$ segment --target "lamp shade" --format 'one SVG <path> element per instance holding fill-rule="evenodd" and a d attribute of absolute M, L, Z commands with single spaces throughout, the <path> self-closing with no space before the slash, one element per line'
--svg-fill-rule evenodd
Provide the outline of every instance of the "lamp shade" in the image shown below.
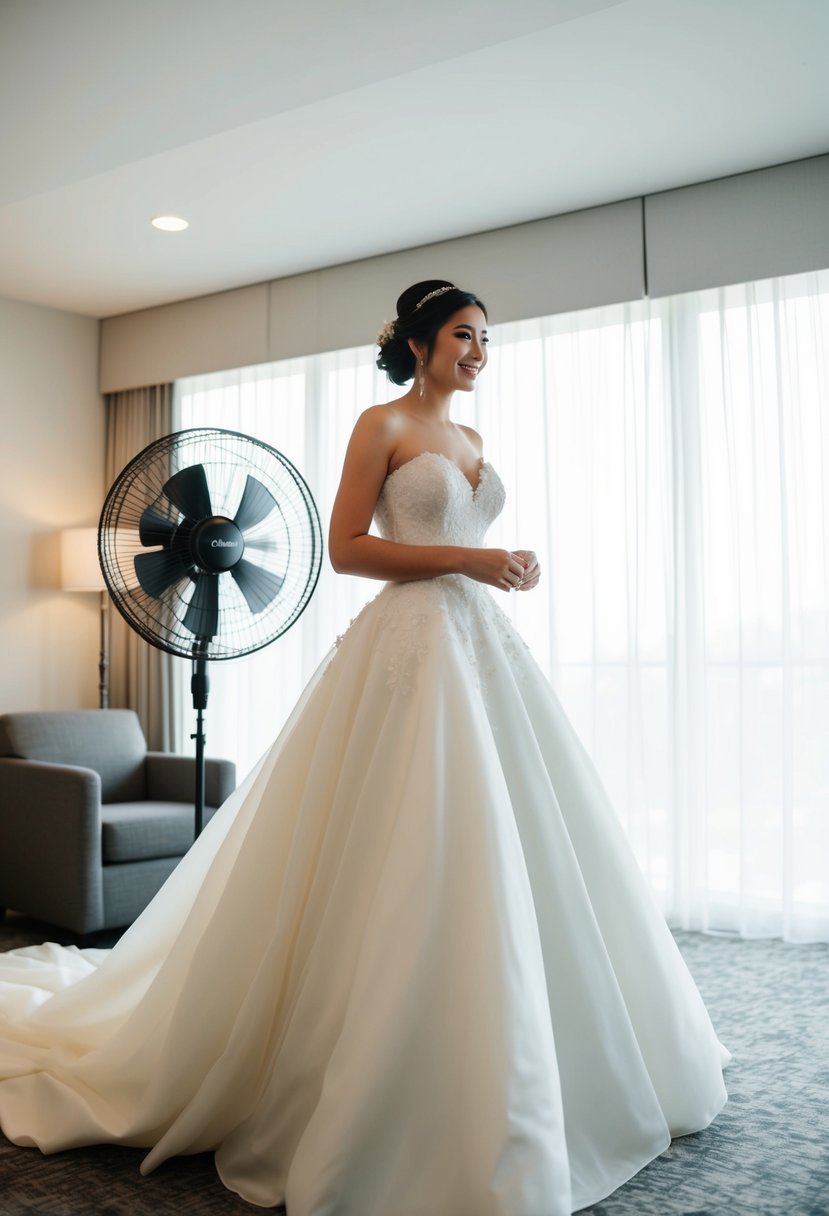
<path fill-rule="evenodd" d="M 98 558 L 97 537 L 97 529 L 93 527 L 64 530 L 61 534 L 61 586 L 64 590 L 81 591 L 102 591 L 106 589 Z"/>

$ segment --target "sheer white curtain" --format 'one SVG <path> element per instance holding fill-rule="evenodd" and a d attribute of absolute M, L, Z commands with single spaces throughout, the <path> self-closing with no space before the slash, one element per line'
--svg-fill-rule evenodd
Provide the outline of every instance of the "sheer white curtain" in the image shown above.
<path fill-rule="evenodd" d="M 597 766 L 664 912 L 673 925 L 801 940 L 829 939 L 829 426 L 825 421 L 829 372 L 829 271 L 493 327 L 490 365 L 474 394 L 459 401 L 458 420 L 477 426 L 508 488 L 508 507 L 490 535 L 493 542 L 537 549 L 546 575 L 543 592 L 502 599 L 541 662 Z M 289 456 L 308 479 L 326 525 L 352 421 L 365 405 L 400 395 L 374 368 L 375 347 L 370 347 L 181 381 L 177 393 L 177 425 L 220 425 L 259 436 Z M 377 584 L 334 576 L 326 567 L 311 606 L 291 632 L 254 657 L 211 666 L 208 750 L 235 756 L 244 772 L 272 739 L 314 667 Z"/>
<path fill-rule="evenodd" d="M 175 400 L 175 427 L 216 426 L 249 434 L 269 443 L 292 461 L 309 485 L 320 514 L 324 535 L 337 486 L 344 451 L 358 413 L 368 404 L 400 394 L 372 364 L 372 347 L 188 378 L 177 382 Z M 335 576 L 326 559 L 312 600 L 294 628 L 266 648 L 241 659 L 209 664 L 210 693 L 206 717 L 207 753 L 234 758 L 243 777 L 274 738 L 316 666 L 365 601 L 379 591 L 381 584 Z M 187 749 L 190 730 L 189 666 L 182 662 L 178 673 L 182 688 L 186 689 L 180 747 Z"/>
<path fill-rule="evenodd" d="M 674 329 L 696 333 L 696 354 L 674 360 L 674 386 L 684 375 L 687 397 L 680 443 L 687 483 L 683 562 L 687 577 L 683 608 L 689 641 L 687 661 L 688 767 L 685 806 L 677 802 L 678 857 L 688 852 L 687 869 L 677 883 L 678 904 L 686 920 L 757 934 L 780 933 L 792 940 L 829 937 L 829 488 L 829 272 L 732 288 L 673 301 Z"/>

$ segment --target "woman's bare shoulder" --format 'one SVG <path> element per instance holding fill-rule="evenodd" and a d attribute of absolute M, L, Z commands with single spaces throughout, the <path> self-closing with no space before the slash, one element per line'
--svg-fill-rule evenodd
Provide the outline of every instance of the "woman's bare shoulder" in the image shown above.
<path fill-rule="evenodd" d="M 398 407 L 395 402 L 377 404 L 366 408 L 358 417 L 355 429 L 370 432 L 376 435 L 386 435 L 392 438 L 406 426 L 408 419 L 406 412 Z"/>
<path fill-rule="evenodd" d="M 405 413 L 390 403 L 370 406 L 359 415 L 354 426 L 348 446 L 347 463 L 350 467 L 359 467 L 364 475 L 366 467 L 382 470 L 385 476 L 396 448 L 406 430 L 407 420 Z"/>
<path fill-rule="evenodd" d="M 459 426 L 474 448 L 478 456 L 481 456 L 483 452 L 483 440 L 480 434 L 472 428 L 462 424 L 458 424 Z"/>

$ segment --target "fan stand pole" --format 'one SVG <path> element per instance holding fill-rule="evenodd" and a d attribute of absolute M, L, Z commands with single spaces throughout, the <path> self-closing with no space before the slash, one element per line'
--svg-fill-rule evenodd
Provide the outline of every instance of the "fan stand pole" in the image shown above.
<path fill-rule="evenodd" d="M 196 712 L 196 733 L 190 737 L 196 741 L 195 808 L 195 838 L 201 834 L 203 827 L 205 799 L 204 789 L 205 781 L 205 737 L 203 727 L 203 712 L 207 705 L 209 689 L 209 681 L 206 662 L 199 643 L 194 647 L 193 668 L 191 680 L 191 688 L 194 708 Z"/>

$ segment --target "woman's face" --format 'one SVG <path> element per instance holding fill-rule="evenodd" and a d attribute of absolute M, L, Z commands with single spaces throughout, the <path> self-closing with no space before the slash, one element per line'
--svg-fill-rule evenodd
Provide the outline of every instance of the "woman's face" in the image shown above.
<path fill-rule="evenodd" d="M 437 333 L 431 357 L 426 365 L 427 376 L 433 379 L 442 389 L 470 391 L 474 388 L 477 376 L 487 362 L 487 320 L 481 309 L 475 305 L 469 305 L 455 313 L 440 329 Z"/>

